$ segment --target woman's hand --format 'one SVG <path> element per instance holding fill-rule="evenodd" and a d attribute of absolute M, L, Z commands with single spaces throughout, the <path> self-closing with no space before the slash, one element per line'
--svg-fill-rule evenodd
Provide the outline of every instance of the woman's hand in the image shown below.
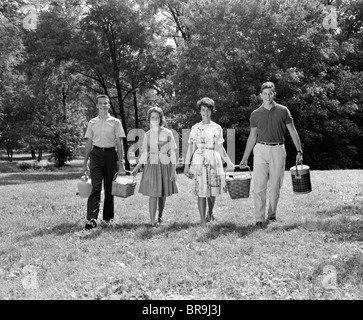
<path fill-rule="evenodd" d="M 135 177 L 137 176 L 138 170 L 136 167 L 132 170 L 131 174 Z"/>
<path fill-rule="evenodd" d="M 190 172 L 190 168 L 188 164 L 187 166 L 185 163 L 184 168 L 184 173 L 189 179 L 193 179 L 194 175 Z"/>
<path fill-rule="evenodd" d="M 229 160 L 227 162 L 227 166 L 226 170 L 229 171 L 234 171 L 235 167 L 233 163 Z"/>
<path fill-rule="evenodd" d="M 176 181 L 176 171 L 172 171 L 170 178 L 171 181 Z"/>
<path fill-rule="evenodd" d="M 189 167 L 186 163 L 184 166 L 184 173 L 187 177 L 189 174 Z"/>

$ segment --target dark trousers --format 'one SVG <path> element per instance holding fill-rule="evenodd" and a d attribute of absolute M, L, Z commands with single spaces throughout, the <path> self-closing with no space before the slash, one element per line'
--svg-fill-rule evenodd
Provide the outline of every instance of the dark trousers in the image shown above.
<path fill-rule="evenodd" d="M 102 183 L 104 184 L 104 195 L 103 218 L 105 220 L 114 219 L 114 198 L 111 194 L 112 187 L 112 183 L 114 176 L 117 171 L 117 163 L 118 159 L 117 152 L 114 150 L 104 150 L 93 148 L 90 155 L 90 175 L 92 183 L 92 191 L 87 203 L 87 219 L 97 219 L 98 217 L 100 206 Z"/>

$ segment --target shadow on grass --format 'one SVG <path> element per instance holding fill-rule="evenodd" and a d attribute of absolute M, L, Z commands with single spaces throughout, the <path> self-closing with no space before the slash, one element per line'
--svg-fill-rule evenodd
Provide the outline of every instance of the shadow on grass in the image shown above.
<path fill-rule="evenodd" d="M 32 173 L 14 173 L 6 175 L 0 179 L 0 185 L 10 185 L 23 184 L 34 183 L 54 181 L 79 179 L 82 173 L 78 172 L 43 172 L 41 173 L 37 172 Z"/>
<path fill-rule="evenodd" d="M 352 241 L 363 241 L 363 221 L 360 216 L 363 214 L 362 205 L 345 205 L 343 206 L 339 206 L 331 210 L 317 211 L 316 214 L 317 219 L 304 221 L 286 225 L 277 225 L 272 227 L 271 231 L 279 230 L 288 231 L 297 228 L 303 228 L 310 231 L 322 231 L 326 233 L 325 240 L 327 242 Z M 352 218 L 352 216 L 356 216 L 356 218 Z"/>
<path fill-rule="evenodd" d="M 246 237 L 253 232 L 257 230 L 265 229 L 268 225 L 268 223 L 263 223 L 261 227 L 254 226 L 256 225 L 254 224 L 246 225 L 242 225 L 234 223 L 230 223 L 226 222 L 224 223 L 220 223 L 214 224 L 214 223 L 209 226 L 206 233 L 197 240 L 202 241 L 213 239 L 215 239 L 223 235 L 225 235 L 233 233 L 237 235 L 237 237 L 241 238 Z"/>
<path fill-rule="evenodd" d="M 38 237 L 42 237 L 48 235 L 52 235 L 63 236 L 66 234 L 68 234 L 83 230 L 83 226 L 76 222 L 72 223 L 63 223 L 56 226 L 52 228 L 37 229 L 28 234 L 22 235 L 15 237 L 16 242 L 26 241 L 32 238 Z"/>
<path fill-rule="evenodd" d="M 362 213 L 359 206 L 350 206 L 350 211 L 344 210 L 345 214 L 338 217 L 334 217 L 335 212 L 342 212 L 340 207 L 332 209 L 327 214 L 327 218 L 322 218 L 317 215 L 317 219 L 291 223 L 282 225 L 278 223 L 264 223 L 261 227 L 257 227 L 253 224 L 248 225 L 244 225 L 233 223 L 211 223 L 201 234 L 195 241 L 206 241 L 217 238 L 224 235 L 233 234 L 240 238 L 246 237 L 258 230 L 266 230 L 266 232 L 289 231 L 298 228 L 302 228 L 311 231 L 322 231 L 326 233 L 325 242 L 354 241 L 363 242 L 363 220 L 359 217 Z M 142 240 L 151 238 L 156 235 L 166 234 L 200 226 L 200 223 L 194 223 L 186 222 L 184 223 L 176 222 L 168 224 L 162 224 L 155 229 L 148 224 L 142 223 L 129 223 L 116 224 L 113 228 L 104 228 L 100 226 L 83 238 L 88 239 L 95 238 L 105 232 L 124 232 L 130 231 L 135 232 L 135 235 Z M 83 230 L 84 226 L 77 221 L 73 223 L 63 223 L 50 228 L 39 229 L 25 235 L 21 235 L 16 238 L 17 241 L 25 241 L 34 237 L 40 237 L 51 234 L 61 236 L 78 232 Z M 354 212 L 358 213 L 357 219 L 351 219 Z"/>
<path fill-rule="evenodd" d="M 169 233 L 174 231 L 178 231 L 199 225 L 196 223 L 174 223 L 170 225 L 163 225 L 159 227 L 155 228 L 152 227 L 148 224 L 142 223 L 138 224 L 134 223 L 124 223 L 122 224 L 115 224 L 115 226 L 110 228 L 99 226 L 95 229 L 86 234 L 81 238 L 86 239 L 92 239 L 96 238 L 100 235 L 105 232 L 117 232 L 134 231 L 137 237 L 141 239 L 150 239 L 153 235 L 163 233 Z M 39 229 L 33 231 L 27 234 L 18 236 L 15 239 L 17 242 L 26 241 L 32 238 L 38 237 L 42 237 L 48 235 L 63 236 L 67 234 L 73 234 L 84 230 L 84 226 L 78 222 L 72 223 L 63 223 L 58 225 L 51 228 L 47 228 Z"/>
<path fill-rule="evenodd" d="M 149 224 L 141 223 L 143 224 L 127 223 L 121 224 L 117 224 L 114 228 L 110 229 L 105 229 L 114 232 L 118 232 L 122 230 L 131 231 L 135 231 L 138 238 L 143 239 L 149 239 L 158 234 L 168 234 L 170 233 L 188 229 L 200 225 L 197 223 L 183 223 L 175 222 L 171 224 L 162 224 L 157 227 L 153 227 Z"/>
<path fill-rule="evenodd" d="M 317 216 L 324 217 L 332 217 L 338 215 L 346 214 L 347 215 L 352 215 L 356 214 L 363 215 L 363 204 L 361 205 L 345 205 L 339 206 L 335 208 L 332 210 L 320 210 L 316 212 Z"/>
<path fill-rule="evenodd" d="M 200 223 L 185 223 L 175 222 L 171 224 L 163 224 L 155 228 L 150 226 L 150 224 L 140 223 L 129 223 L 115 224 L 115 226 L 110 228 L 103 227 L 99 225 L 98 227 L 82 237 L 84 239 L 93 239 L 105 232 L 112 232 L 116 233 L 132 231 L 139 239 L 144 240 L 150 239 L 156 235 L 165 234 L 165 235 L 187 229 L 200 226 Z M 245 226 L 232 223 L 223 223 L 221 224 L 210 224 L 205 230 L 201 232 L 201 236 L 196 239 L 196 241 L 204 242 L 211 239 L 215 239 L 223 235 L 234 233 L 239 237 L 245 237 L 255 231 L 267 228 L 268 223 L 264 223 L 261 227 L 256 227 L 254 224 Z M 84 230 L 84 226 L 76 222 L 74 223 L 63 223 L 52 228 L 39 229 L 27 234 L 16 237 L 16 242 L 26 241 L 32 238 L 50 235 L 63 236 L 67 234 L 73 234 Z"/>

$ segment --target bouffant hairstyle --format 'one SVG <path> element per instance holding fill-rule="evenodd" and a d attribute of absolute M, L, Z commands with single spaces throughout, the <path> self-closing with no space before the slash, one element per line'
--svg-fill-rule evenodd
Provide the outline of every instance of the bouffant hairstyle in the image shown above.
<path fill-rule="evenodd" d="M 261 92 L 265 89 L 272 89 L 274 93 L 275 91 L 275 84 L 273 82 L 269 81 L 266 82 L 261 85 L 261 89 L 260 92 L 263 93 Z"/>
<path fill-rule="evenodd" d="M 215 106 L 215 101 L 207 97 L 205 97 L 201 99 L 197 102 L 197 110 L 200 111 L 201 111 L 201 107 L 204 106 L 210 109 L 212 113 L 216 111 Z"/>
<path fill-rule="evenodd" d="M 154 112 L 158 113 L 160 118 L 159 126 L 164 126 L 166 125 L 166 121 L 163 110 L 159 107 L 152 107 L 148 110 L 147 117 L 148 122 L 150 122 L 151 113 Z"/>

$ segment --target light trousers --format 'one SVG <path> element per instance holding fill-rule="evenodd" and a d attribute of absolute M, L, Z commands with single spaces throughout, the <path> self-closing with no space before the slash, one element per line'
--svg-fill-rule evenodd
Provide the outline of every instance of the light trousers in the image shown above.
<path fill-rule="evenodd" d="M 265 219 L 266 204 L 267 196 L 267 186 L 269 181 L 269 195 L 268 218 L 276 216 L 276 210 L 280 194 L 280 190 L 283 184 L 286 156 L 286 150 L 284 145 L 269 146 L 257 143 L 253 150 L 254 155 L 253 168 L 254 189 L 253 192 L 254 202 L 255 218 L 256 222 L 263 222 Z"/>

